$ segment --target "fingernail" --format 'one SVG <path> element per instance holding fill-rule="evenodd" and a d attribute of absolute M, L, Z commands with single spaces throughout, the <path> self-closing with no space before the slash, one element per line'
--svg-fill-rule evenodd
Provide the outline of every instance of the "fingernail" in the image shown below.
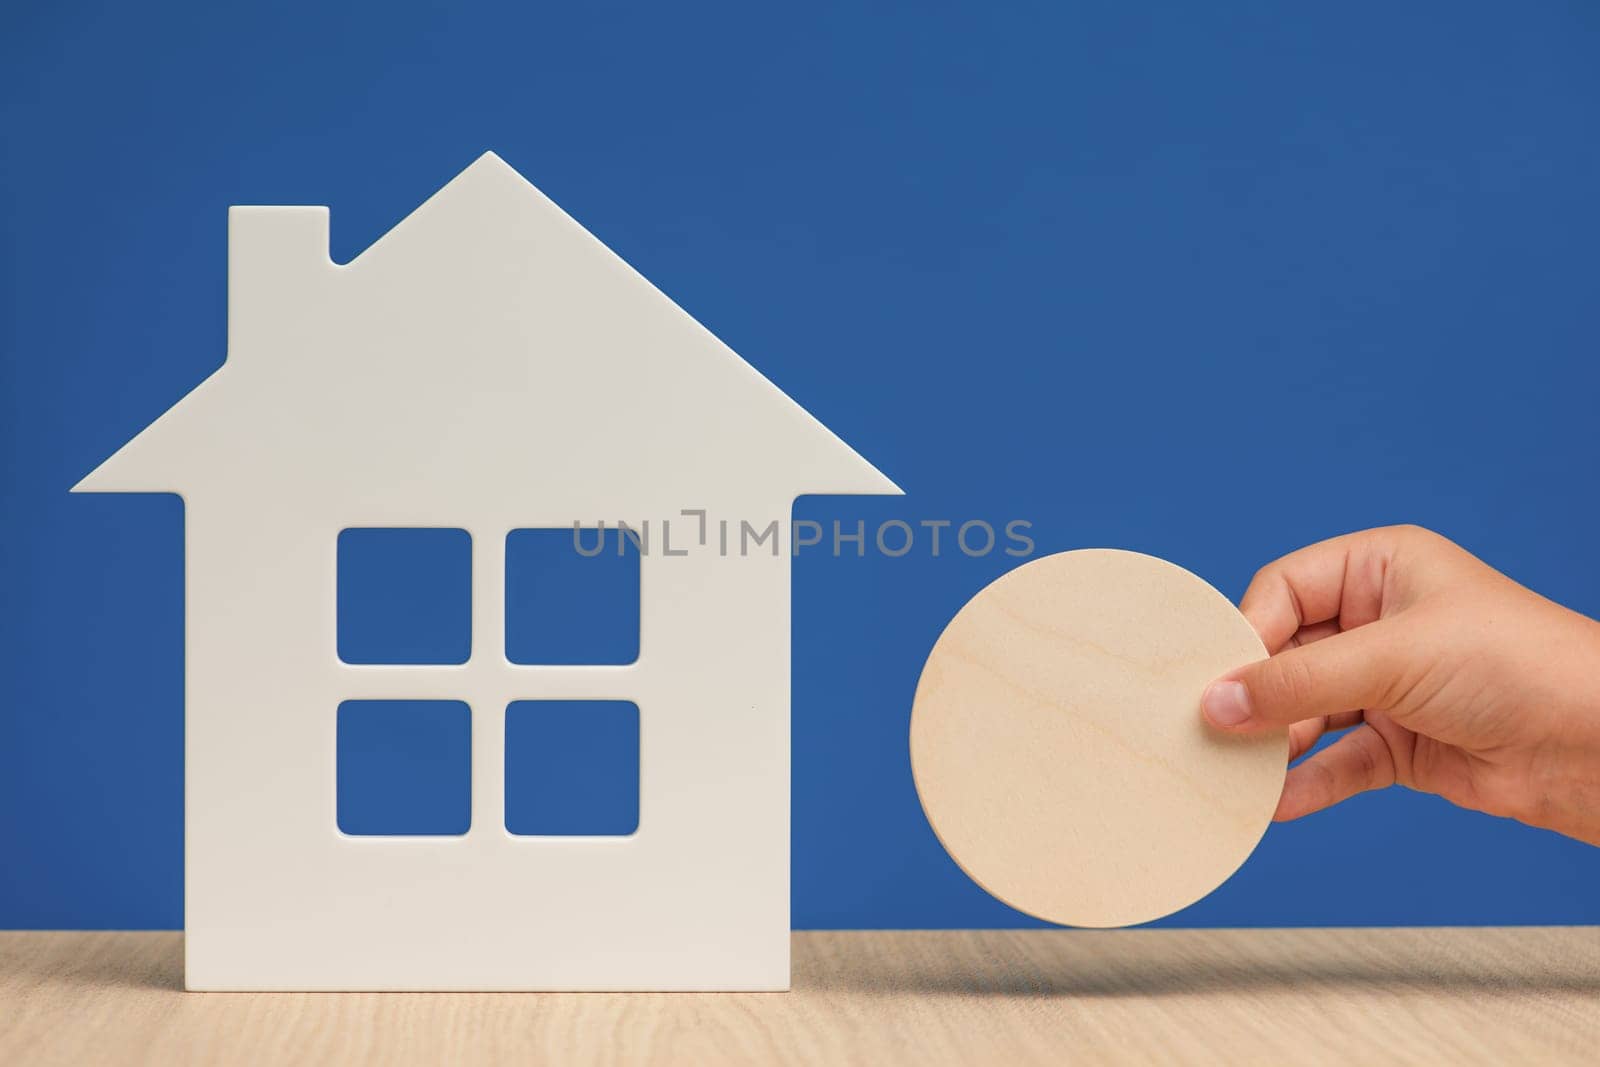
<path fill-rule="evenodd" d="M 1215 683 L 1208 687 L 1204 693 L 1201 702 L 1204 715 L 1213 725 L 1223 728 L 1234 728 L 1242 725 L 1249 720 L 1251 713 L 1249 698 L 1246 688 L 1241 682 L 1229 680 Z"/>

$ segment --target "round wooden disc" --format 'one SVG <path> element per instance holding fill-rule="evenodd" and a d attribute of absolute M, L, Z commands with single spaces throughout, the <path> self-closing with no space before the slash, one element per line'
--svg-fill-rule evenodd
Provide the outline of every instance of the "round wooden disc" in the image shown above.
<path fill-rule="evenodd" d="M 1074 926 L 1111 927 L 1147 922 L 1179 910 L 1215 889 L 1241 865 L 1263 835 L 1281 792 L 1288 762 L 1286 733 L 1246 738 L 1217 732 L 1203 722 L 1198 705 L 1203 688 L 1218 675 L 1267 655 L 1251 625 L 1226 598 L 1198 577 L 1170 563 L 1138 553 L 1095 549 L 1045 556 L 1001 576 L 966 604 L 943 632 L 926 663 L 916 692 L 910 734 L 913 773 L 923 808 L 938 838 L 960 867 L 993 896 L 1034 917 Z"/>

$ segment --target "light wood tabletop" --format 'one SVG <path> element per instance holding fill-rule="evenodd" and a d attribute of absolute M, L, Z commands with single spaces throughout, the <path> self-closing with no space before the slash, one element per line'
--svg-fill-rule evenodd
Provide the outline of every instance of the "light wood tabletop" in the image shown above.
<path fill-rule="evenodd" d="M 1166 1063 L 1595 1063 L 1600 1055 L 1600 928 L 1483 928 L 1475 929 L 816 932 L 794 934 L 794 991 L 784 994 L 195 994 L 181 992 L 181 933 L 0 932 L 0 1064 L 284 1064 L 673 1063 L 921 1064 L 1048 1064 L 1119 1061 Z"/>

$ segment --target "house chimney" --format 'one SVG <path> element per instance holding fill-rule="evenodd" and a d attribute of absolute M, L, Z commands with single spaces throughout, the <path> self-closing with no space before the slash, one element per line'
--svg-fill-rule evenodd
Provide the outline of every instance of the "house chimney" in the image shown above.
<path fill-rule="evenodd" d="M 234 206 L 229 209 L 228 296 L 229 359 L 238 354 L 246 337 L 253 343 L 268 340 L 297 318 L 294 310 L 301 308 L 315 285 L 335 269 L 329 250 L 329 208 L 321 206 Z"/>

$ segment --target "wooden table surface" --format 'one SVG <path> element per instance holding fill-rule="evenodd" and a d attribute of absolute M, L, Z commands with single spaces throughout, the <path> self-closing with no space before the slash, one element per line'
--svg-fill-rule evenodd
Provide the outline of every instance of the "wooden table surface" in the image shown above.
<path fill-rule="evenodd" d="M 813 932 L 794 935 L 794 990 L 786 994 L 194 994 L 181 992 L 181 933 L 0 932 L 0 1065 L 19 1067 L 41 1064 L 357 1064 L 598 1063 L 943 1065 L 1129 1061 L 1145 1063 L 1600 1063 L 1600 927 L 1344 930 Z"/>

